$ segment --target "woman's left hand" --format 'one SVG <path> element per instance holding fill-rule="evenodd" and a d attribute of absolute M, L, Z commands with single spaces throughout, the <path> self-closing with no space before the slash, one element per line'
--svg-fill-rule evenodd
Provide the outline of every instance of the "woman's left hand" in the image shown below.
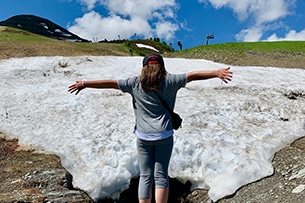
<path fill-rule="evenodd" d="M 69 90 L 67 90 L 71 93 L 77 92 L 74 94 L 77 95 L 81 90 L 85 89 L 84 82 L 82 81 L 76 81 L 76 83 L 72 85 L 69 86 Z"/>

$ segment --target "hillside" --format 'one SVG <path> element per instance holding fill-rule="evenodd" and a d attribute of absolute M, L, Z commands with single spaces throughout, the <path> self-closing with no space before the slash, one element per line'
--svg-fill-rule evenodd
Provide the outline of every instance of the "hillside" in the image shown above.
<path fill-rule="evenodd" d="M 105 55 L 122 56 L 139 55 L 143 56 L 147 54 L 152 52 L 152 50 L 147 48 L 141 48 L 137 46 L 138 43 L 147 45 L 158 49 L 160 53 L 167 53 L 171 51 L 171 47 L 163 43 L 158 42 L 153 40 L 141 40 L 127 41 L 125 40 L 109 42 L 92 43 L 84 42 L 73 42 L 62 40 L 58 40 L 54 39 L 44 36 L 36 34 L 20 29 L 9 27 L 4 26 L 0 26 L 0 60 L 5 59 L 17 57 L 46 56 L 76 56 L 89 55 L 98 56 Z"/>
<path fill-rule="evenodd" d="M 0 25 L 5 26 L 7 26 L 17 28 L 37 34 L 48 37 L 60 40 L 64 40 L 78 42 L 89 42 L 88 40 L 80 38 L 80 37 L 70 32 L 64 28 L 54 23 L 47 19 L 32 15 L 16 15 L 4 21 L 0 22 Z"/>
<path fill-rule="evenodd" d="M 305 68 L 305 41 L 281 41 L 277 42 L 249 42 L 231 43 L 217 44 L 205 46 L 199 46 L 189 49 L 169 54 L 170 57 L 178 57 L 194 59 L 202 59 L 202 58 L 216 62 L 222 63 L 230 65 L 247 66 L 261 66 L 276 67 L 299 68 Z"/>
<path fill-rule="evenodd" d="M 0 51 L 0 59 L 5 59 L 17 57 L 45 56 L 52 56 L 56 55 L 61 56 L 69 56 L 92 55 L 114 55 L 121 56 L 129 54 L 128 49 L 120 44 L 96 43 L 79 43 L 53 39 L 49 38 L 26 31 L 9 27 L 0 26 Z"/>
<path fill-rule="evenodd" d="M 22 30 L 4 26 L 0 26 L 0 59 L 5 59 L 17 57 L 46 56 L 76 56 L 89 55 L 98 56 L 102 55 L 125 56 L 130 56 L 132 50 L 132 55 L 137 56 L 141 56 L 153 52 L 151 49 L 137 47 L 137 44 L 144 44 L 156 48 L 164 57 L 170 57 L 196 59 L 205 59 L 229 65 L 254 66 L 267 66 L 276 67 L 299 68 L 305 68 L 305 41 L 270 42 L 227 43 L 204 46 L 198 46 L 193 48 L 180 51 L 173 51 L 172 48 L 164 43 L 152 40 L 138 40 L 94 43 L 78 43 L 53 39 Z"/>

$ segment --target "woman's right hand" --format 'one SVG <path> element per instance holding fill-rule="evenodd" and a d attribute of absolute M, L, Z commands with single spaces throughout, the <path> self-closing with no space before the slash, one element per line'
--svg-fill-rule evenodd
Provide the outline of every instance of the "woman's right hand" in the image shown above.
<path fill-rule="evenodd" d="M 69 86 L 69 90 L 67 90 L 71 93 L 77 92 L 74 94 L 77 95 L 81 90 L 85 89 L 84 82 L 85 81 L 76 81 L 76 83 L 73 83 L 75 84 Z"/>
<path fill-rule="evenodd" d="M 233 72 L 231 70 L 230 72 L 230 67 L 226 67 L 228 68 L 219 69 L 217 72 L 217 77 L 219 78 L 226 83 L 228 83 L 230 80 L 231 82 L 231 80 L 233 76 Z"/>

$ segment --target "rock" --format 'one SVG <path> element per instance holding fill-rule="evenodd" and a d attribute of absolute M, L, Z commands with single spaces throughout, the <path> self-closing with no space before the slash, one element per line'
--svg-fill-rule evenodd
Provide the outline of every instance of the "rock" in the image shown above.
<path fill-rule="evenodd" d="M 296 174 L 293 175 L 288 179 L 291 180 L 303 177 L 305 176 L 305 168 L 301 170 Z"/>
<path fill-rule="evenodd" d="M 52 170 L 36 171 L 30 172 L 25 175 L 20 179 L 16 181 L 11 182 L 12 184 L 17 183 L 22 184 L 23 188 L 27 188 L 29 189 L 24 189 L 20 191 L 16 191 L 8 198 L 12 201 L 19 201 L 23 200 L 28 199 L 34 202 L 50 202 L 54 203 L 69 202 L 93 202 L 85 192 L 71 188 L 67 188 L 72 185 L 72 179 L 69 177 L 71 176 L 66 170 L 62 169 L 50 169 Z"/>
<path fill-rule="evenodd" d="M 293 193 L 297 194 L 303 192 L 304 188 L 305 190 L 305 185 L 303 184 L 302 184 L 298 186 L 292 190 L 292 194 Z"/>
<path fill-rule="evenodd" d="M 0 164 L 1 168 L 0 177 L 0 203 L 23 202 L 39 203 L 43 202 L 48 203 L 76 202 L 93 203 L 92 199 L 83 191 L 74 189 L 72 185 L 72 181 L 73 177 L 60 165 L 59 157 L 52 155 L 41 154 L 25 151 L 16 151 L 15 140 L 11 141 L 5 141 L 0 139 Z M 264 178 L 253 183 L 246 185 L 241 188 L 234 194 L 220 200 L 216 203 L 240 203 L 244 202 L 255 203 L 255 202 L 282 203 L 303 203 L 305 198 L 305 168 L 303 168 L 305 163 L 305 138 L 301 138 L 277 152 L 272 162 L 275 169 L 275 173 L 269 177 Z M 202 189 L 196 189 L 190 192 L 190 183 L 185 184 L 175 183 L 176 180 L 170 179 L 171 182 L 170 203 L 213 203 L 208 196 L 208 190 Z M 122 192 L 119 200 L 114 200 L 106 198 L 96 203 L 132 203 L 137 202 L 137 190 L 138 178 L 133 178 L 131 182 L 130 186 L 127 190 Z M 183 195 L 176 194 L 180 189 Z"/>

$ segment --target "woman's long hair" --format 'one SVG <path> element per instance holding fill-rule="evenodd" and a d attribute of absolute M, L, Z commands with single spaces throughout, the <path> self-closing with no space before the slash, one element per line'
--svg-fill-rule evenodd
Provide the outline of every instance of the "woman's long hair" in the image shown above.
<path fill-rule="evenodd" d="M 151 64 L 145 65 L 142 69 L 141 75 L 140 78 L 140 82 L 142 86 L 142 88 L 145 92 L 154 91 L 158 90 L 160 87 L 161 80 L 165 77 L 167 72 L 166 71 L 164 65 L 162 64 L 156 63 L 158 64 Z"/>

